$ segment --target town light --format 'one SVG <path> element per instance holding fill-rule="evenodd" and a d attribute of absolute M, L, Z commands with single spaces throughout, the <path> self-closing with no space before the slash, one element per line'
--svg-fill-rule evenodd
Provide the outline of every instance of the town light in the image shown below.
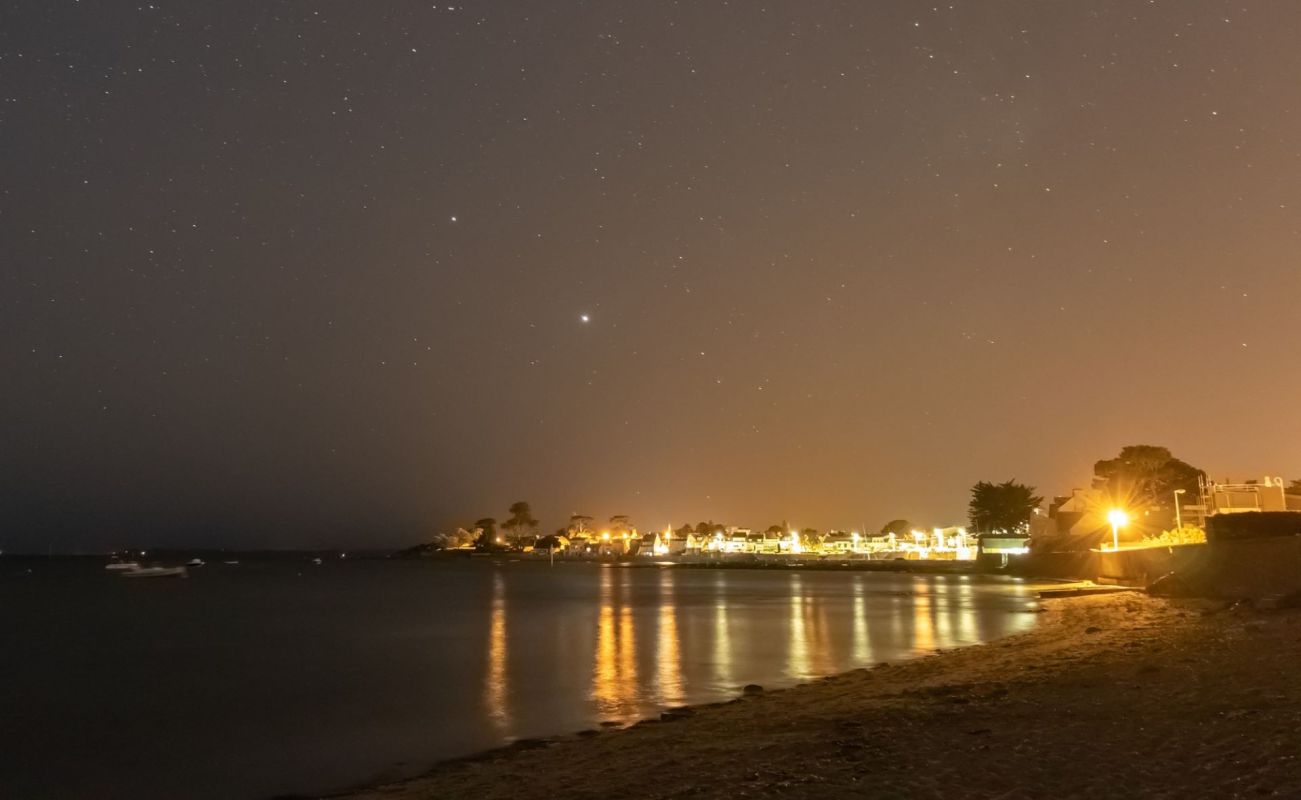
<path fill-rule="evenodd" d="M 1106 514 L 1108 520 L 1111 525 L 1113 533 L 1113 550 L 1118 550 L 1118 529 L 1128 524 L 1129 520 L 1128 514 L 1120 509 L 1113 509 Z"/>

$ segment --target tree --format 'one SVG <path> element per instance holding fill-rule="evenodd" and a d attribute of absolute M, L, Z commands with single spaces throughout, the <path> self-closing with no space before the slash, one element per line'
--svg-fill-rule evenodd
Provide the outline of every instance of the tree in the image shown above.
<path fill-rule="evenodd" d="M 998 484 L 982 481 L 972 487 L 969 505 L 969 519 L 971 527 L 980 533 L 1024 534 L 1028 532 L 1030 514 L 1042 503 L 1043 498 L 1034 494 L 1034 488 L 1011 480 Z"/>
<path fill-rule="evenodd" d="M 570 523 L 567 530 L 570 535 L 578 533 L 584 533 L 590 531 L 589 524 L 593 521 L 593 517 L 581 514 L 573 514 L 570 519 Z"/>
<path fill-rule="evenodd" d="M 1295 479 L 1290 482 L 1290 484 L 1285 490 L 1285 494 L 1301 496 L 1301 479 Z"/>
<path fill-rule="evenodd" d="M 629 515 L 614 515 L 609 518 L 610 529 L 613 535 L 617 535 L 626 532 L 630 532 L 633 528 Z"/>
<path fill-rule="evenodd" d="M 803 546 L 808 547 L 816 546 L 821 541 L 818 530 L 813 528 L 804 528 L 800 533 L 799 538 Z"/>
<path fill-rule="evenodd" d="M 780 536 L 786 532 L 784 527 L 780 525 L 770 525 L 765 532 L 769 534 L 774 534 Z"/>
<path fill-rule="evenodd" d="M 1199 480 L 1205 477 L 1205 472 L 1173 457 L 1169 448 L 1147 445 L 1124 446 L 1117 458 L 1098 461 L 1094 466 L 1096 482 L 1100 483 L 1111 503 L 1131 509 L 1172 509 L 1174 501 L 1174 492 L 1180 489 L 1195 497 L 1199 489 Z"/>
<path fill-rule="evenodd" d="M 689 535 L 693 535 L 695 531 L 689 523 L 685 524 L 674 532 L 675 536 L 685 541 Z"/>
<path fill-rule="evenodd" d="M 511 539 L 517 539 L 522 535 L 529 533 L 536 533 L 539 522 L 532 517 L 529 503 L 522 501 L 518 501 L 510 506 L 509 510 L 512 516 L 501 526 L 510 532 Z"/>
<path fill-rule="evenodd" d="M 473 524 L 480 532 L 476 544 L 477 549 L 492 549 L 497 545 L 496 538 L 496 529 L 497 521 L 493 518 L 483 518 L 478 520 Z"/>
<path fill-rule="evenodd" d="M 883 525 L 880 531 L 881 536 L 893 534 L 897 537 L 902 537 L 908 535 L 911 530 L 911 525 L 907 519 L 894 519 Z"/>

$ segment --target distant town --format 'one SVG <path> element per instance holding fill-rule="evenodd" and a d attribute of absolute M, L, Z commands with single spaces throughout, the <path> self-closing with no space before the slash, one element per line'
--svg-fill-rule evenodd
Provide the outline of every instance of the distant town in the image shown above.
<path fill-rule="evenodd" d="M 402 552 L 409 557 L 457 553 L 513 553 L 529 557 L 619 560 L 645 558 L 722 559 L 761 556 L 920 561 L 972 561 L 991 555 L 1006 567 L 1009 558 L 1036 552 L 1104 552 L 1205 544 L 1207 521 L 1217 516 L 1256 512 L 1301 512 L 1301 481 L 1271 476 L 1239 480 L 1214 480 L 1204 471 L 1176 458 L 1167 447 L 1133 444 L 1114 457 L 1096 462 L 1087 488 L 1075 488 L 1055 496 L 1046 504 L 1034 487 L 1014 481 L 979 482 L 971 488 L 967 520 L 960 524 L 918 525 L 906 519 L 893 519 L 874 530 L 838 529 L 823 531 L 782 522 L 759 528 L 709 521 L 641 530 L 628 515 L 613 515 L 602 521 L 588 514 L 573 513 L 565 526 L 543 535 L 527 501 L 513 503 L 503 521 L 487 516 Z"/>

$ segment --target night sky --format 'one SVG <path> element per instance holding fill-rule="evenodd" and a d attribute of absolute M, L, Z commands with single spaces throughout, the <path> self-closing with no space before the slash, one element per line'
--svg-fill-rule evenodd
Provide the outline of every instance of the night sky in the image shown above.
<path fill-rule="evenodd" d="M 699 521 L 875 529 L 894 516 L 929 525 L 962 522 L 972 482 L 1018 478 L 1050 495 L 1087 485 L 1093 462 L 1134 443 L 1160 444 L 1216 477 L 1301 476 L 1301 312 L 1301 3 L 1210 0 L 652 2 L 172 2 L 26 0 L 0 10 L 0 548 L 67 551 L 138 543 L 277 547 L 403 545 L 528 499 L 549 532 L 574 513 L 629 514 L 640 527 Z"/>

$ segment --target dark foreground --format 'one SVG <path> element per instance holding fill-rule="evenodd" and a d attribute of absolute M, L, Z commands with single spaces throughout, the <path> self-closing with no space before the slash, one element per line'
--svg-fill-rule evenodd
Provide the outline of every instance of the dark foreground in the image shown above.
<path fill-rule="evenodd" d="M 780 692 L 764 693 L 620 731 L 528 742 L 473 759 L 445 763 L 423 778 L 346 795 L 353 800 L 465 797 L 491 798 L 815 798 L 898 797 L 902 798 L 1301 797 L 1301 693 L 1296 666 L 1301 662 L 1301 611 L 1266 612 L 1124 594 L 1048 601 L 1041 625 L 1027 634 L 926 659 L 847 674 Z"/>

